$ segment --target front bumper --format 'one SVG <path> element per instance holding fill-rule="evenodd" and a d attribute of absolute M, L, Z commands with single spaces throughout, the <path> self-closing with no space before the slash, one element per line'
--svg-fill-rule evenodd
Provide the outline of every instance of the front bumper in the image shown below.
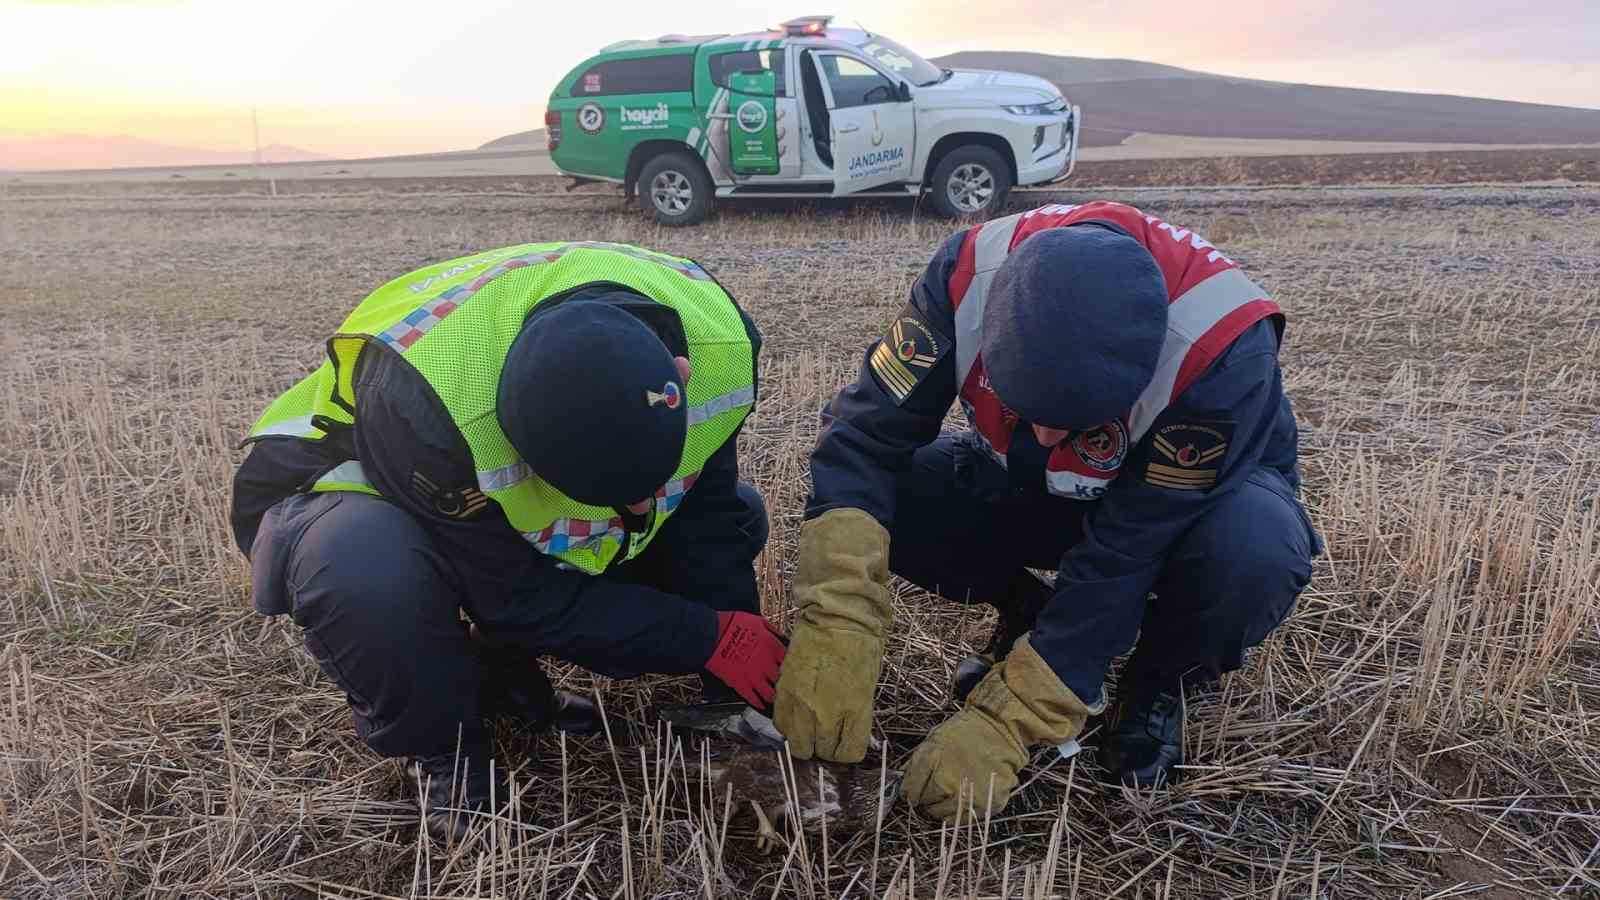
<path fill-rule="evenodd" d="M 1070 114 L 1063 122 L 1062 131 L 1057 139 L 1057 148 L 1035 160 L 1025 167 L 1019 166 L 1017 186 L 1033 186 L 1057 183 L 1066 179 L 1073 173 L 1076 163 L 1076 157 L 1081 138 L 1082 120 L 1081 107 L 1073 106 Z"/>

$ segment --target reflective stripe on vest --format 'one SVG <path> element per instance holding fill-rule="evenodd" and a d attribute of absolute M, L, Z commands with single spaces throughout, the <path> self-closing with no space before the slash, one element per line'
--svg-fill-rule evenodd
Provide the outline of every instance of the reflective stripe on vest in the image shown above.
<path fill-rule="evenodd" d="M 354 424 L 354 368 L 362 352 L 393 352 L 402 355 L 431 386 L 471 450 L 479 490 L 498 504 L 511 524 L 537 549 L 560 558 L 568 567 L 594 574 L 643 550 L 673 512 L 711 454 L 736 432 L 755 400 L 753 348 L 736 305 L 715 280 L 693 261 L 631 246 L 596 242 L 524 244 L 437 264 L 391 281 L 373 292 L 345 320 L 320 368 L 276 399 L 252 429 L 251 440 L 274 435 L 322 440 L 325 426 Z M 695 375 L 685 387 L 687 434 L 682 458 L 671 482 L 657 491 L 648 528 L 630 534 L 612 509 L 577 503 L 535 476 L 500 429 L 493 405 L 504 356 L 530 313 L 546 299 L 601 282 L 634 291 L 673 309 L 682 322 Z M 353 460 L 317 481 L 314 490 L 372 490 Z"/>
<path fill-rule="evenodd" d="M 347 460 L 320 476 L 314 484 L 313 491 L 328 491 L 347 490 L 379 495 L 365 474 L 364 469 L 359 461 Z"/>
<path fill-rule="evenodd" d="M 1126 417 L 1080 434 L 1052 451 L 1046 464 L 1045 485 L 1051 494 L 1076 499 L 1096 499 L 1117 476 L 1128 451 L 1141 439 L 1162 412 L 1242 333 L 1266 317 L 1282 314 L 1276 304 L 1235 265 L 1202 238 L 1121 204 L 1099 202 L 1080 206 L 1050 206 L 992 221 L 969 231 L 948 286 L 954 310 L 957 377 L 961 402 L 983 446 L 1003 466 L 1016 420 L 990 389 L 981 357 L 983 313 L 993 275 L 1017 245 L 1037 231 L 1089 221 L 1110 221 L 1124 228 L 1151 251 L 1169 284 L 1168 331 L 1152 379 Z M 1174 245 L 1151 246 L 1164 234 Z"/>
<path fill-rule="evenodd" d="M 264 426 L 252 432 L 252 438 L 274 436 L 311 437 L 320 433 L 312 424 L 313 415 L 308 414 L 278 421 Z"/>

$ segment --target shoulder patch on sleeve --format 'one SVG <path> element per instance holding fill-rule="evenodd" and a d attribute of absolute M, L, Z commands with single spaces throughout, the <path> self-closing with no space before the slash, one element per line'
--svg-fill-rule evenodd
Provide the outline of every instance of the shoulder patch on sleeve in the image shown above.
<path fill-rule="evenodd" d="M 876 378 L 898 405 L 902 404 L 930 374 L 934 367 L 948 352 L 953 342 L 939 335 L 912 306 L 908 305 L 894 320 L 872 351 L 869 364 Z"/>
<path fill-rule="evenodd" d="M 1231 421 L 1195 420 L 1158 426 L 1152 437 L 1152 450 L 1145 468 L 1144 481 L 1155 486 L 1175 490 L 1208 491 L 1215 486 L 1233 436 L 1235 423 Z"/>

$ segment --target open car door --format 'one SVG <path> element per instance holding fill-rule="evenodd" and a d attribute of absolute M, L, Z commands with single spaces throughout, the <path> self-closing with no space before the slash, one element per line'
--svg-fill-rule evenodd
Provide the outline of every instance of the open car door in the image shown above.
<path fill-rule="evenodd" d="M 848 194 L 888 184 L 913 180 L 915 117 L 908 87 L 855 57 L 841 53 L 817 52 L 814 57 L 827 93 L 831 134 L 835 194 Z"/>

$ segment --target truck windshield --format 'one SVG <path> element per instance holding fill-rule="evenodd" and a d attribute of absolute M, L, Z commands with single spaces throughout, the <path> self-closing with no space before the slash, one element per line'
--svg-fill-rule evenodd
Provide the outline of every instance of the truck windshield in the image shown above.
<path fill-rule="evenodd" d="M 924 59 L 914 52 L 887 38 L 879 35 L 872 35 L 859 49 L 878 64 L 917 86 L 932 85 L 944 79 L 943 70 Z"/>

